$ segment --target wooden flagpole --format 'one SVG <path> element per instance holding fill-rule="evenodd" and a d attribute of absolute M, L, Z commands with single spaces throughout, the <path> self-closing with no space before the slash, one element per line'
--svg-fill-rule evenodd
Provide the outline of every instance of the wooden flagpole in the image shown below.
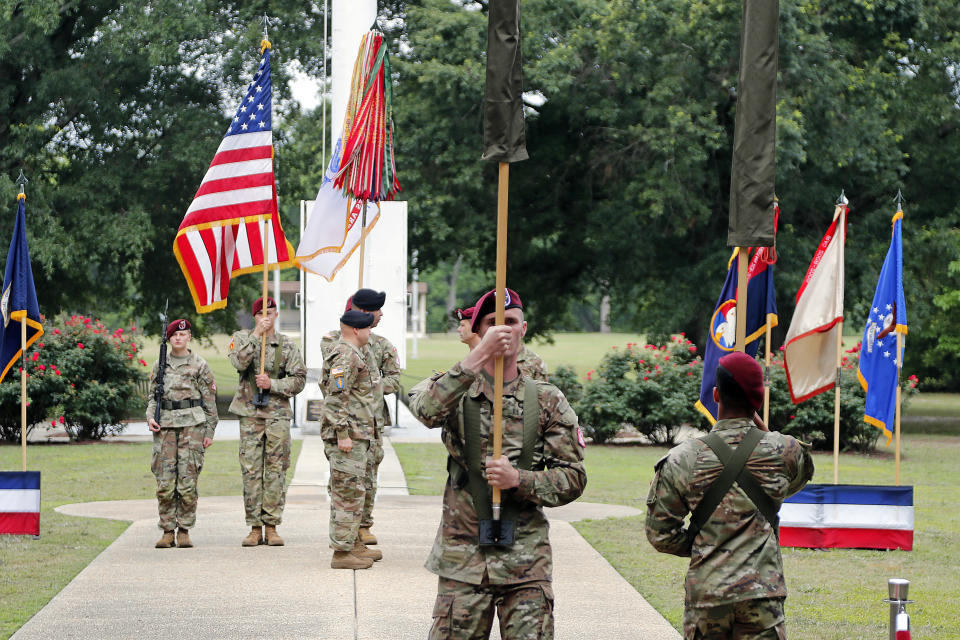
<path fill-rule="evenodd" d="M 748 247 L 738 247 L 738 276 L 736 312 L 736 342 L 735 351 L 745 352 L 747 307 L 748 271 Z"/>
<path fill-rule="evenodd" d="M 20 321 L 21 327 L 21 433 L 22 455 L 22 471 L 27 471 L 27 409 L 26 386 L 27 369 L 26 360 L 26 327 L 27 329 L 26 314 Z"/>
<path fill-rule="evenodd" d="M 262 305 L 261 309 L 265 316 L 268 312 L 267 304 L 268 286 L 268 245 L 269 227 L 271 219 L 267 218 L 264 225 L 263 244 L 263 269 L 262 292 Z M 263 374 L 265 371 L 266 333 L 261 336 L 261 345 L 259 373 Z"/>
<path fill-rule="evenodd" d="M 895 485 L 900 486 L 901 439 L 901 389 L 900 374 L 902 370 L 902 360 L 903 348 L 902 346 L 903 336 L 901 332 L 897 331 L 897 378 L 896 393 L 895 416 Z"/>
<path fill-rule="evenodd" d="M 836 372 L 835 383 L 834 424 L 834 469 L 833 480 L 834 484 L 838 484 L 839 464 L 840 419 L 841 368 L 842 350 L 842 338 L 843 322 L 841 319 L 837 324 Z"/>
<path fill-rule="evenodd" d="M 359 269 L 359 276 L 358 289 L 363 287 L 365 256 L 365 246 L 366 228 L 367 208 L 368 202 L 364 201 L 362 210 L 361 225 L 360 251 L 359 260 L 360 264 Z"/>
<path fill-rule="evenodd" d="M 507 243 L 509 163 L 500 161 L 498 181 L 498 206 L 496 248 L 496 299 L 495 321 L 496 325 L 503 325 L 505 320 L 506 269 Z M 494 460 L 501 457 L 503 428 L 502 424 L 504 363 L 502 355 L 495 359 L 494 380 L 493 429 L 492 456 Z M 494 520 L 500 520 L 501 490 L 494 486 L 492 496 L 492 512 Z"/>
<path fill-rule="evenodd" d="M 843 310 L 841 305 L 841 318 L 837 324 L 836 358 L 835 363 L 836 371 L 835 380 L 834 427 L 834 465 L 833 484 L 839 484 L 839 452 L 840 430 L 840 408 L 842 348 L 843 320 L 842 321 Z M 842 236 L 842 241 L 845 245 L 845 214 L 844 207 L 848 201 L 842 191 L 836 205 L 835 214 L 840 216 L 839 225 Z M 842 288 L 843 282 L 838 279 L 837 286 Z"/>

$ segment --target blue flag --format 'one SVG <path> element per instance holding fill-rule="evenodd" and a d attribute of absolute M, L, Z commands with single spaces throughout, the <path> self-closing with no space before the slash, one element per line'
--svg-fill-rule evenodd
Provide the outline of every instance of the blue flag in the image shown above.
<path fill-rule="evenodd" d="M 891 440 L 894 426 L 899 369 L 902 365 L 903 348 L 897 353 L 897 333 L 907 335 L 907 317 L 902 278 L 902 267 L 903 263 L 901 226 L 903 214 L 899 210 L 893 217 L 893 227 L 891 243 L 884 261 L 868 318 L 863 332 L 858 371 L 858 379 L 866 392 L 865 413 L 864 421 L 882 430 L 886 436 L 888 447 Z"/>
<path fill-rule="evenodd" d="M 7 257 L 0 306 L 3 322 L 3 329 L 0 333 L 0 364 L 3 368 L 0 378 L 0 383 L 20 357 L 22 352 L 21 337 L 21 323 L 26 323 L 27 327 L 25 344 L 27 348 L 43 335 L 43 331 L 33 278 L 25 227 L 25 195 L 19 194 L 17 216 Z"/>
<path fill-rule="evenodd" d="M 734 351 L 736 346 L 736 317 L 738 262 L 738 253 L 735 249 L 728 265 L 727 277 L 711 318 L 707 341 L 703 357 L 703 374 L 699 399 L 695 406 L 713 425 L 717 419 L 717 405 L 713 398 L 713 389 L 716 383 L 716 369 L 720 358 Z M 748 269 L 746 346 L 745 353 L 755 357 L 759 347 L 759 340 L 768 329 L 778 325 L 778 315 L 773 283 L 773 259 L 769 248 L 756 248 Z"/>

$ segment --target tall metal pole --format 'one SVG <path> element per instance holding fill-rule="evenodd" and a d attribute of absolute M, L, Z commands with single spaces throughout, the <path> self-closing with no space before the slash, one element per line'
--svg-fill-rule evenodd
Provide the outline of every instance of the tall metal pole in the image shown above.
<path fill-rule="evenodd" d="M 835 364 L 836 368 L 835 381 L 834 422 L 834 448 L 833 453 L 834 465 L 833 484 L 839 484 L 839 453 L 840 431 L 840 404 L 842 364 L 842 344 L 843 324 L 841 307 L 841 319 L 837 324 L 836 357 Z M 845 216 L 848 200 L 842 190 L 836 204 L 835 215 L 839 215 L 838 226 L 841 236 L 840 241 L 845 244 Z M 843 281 L 838 279 L 837 287 L 843 287 Z"/>
<path fill-rule="evenodd" d="M 418 279 L 419 275 L 418 262 L 418 250 L 414 250 L 412 254 L 412 264 L 413 268 L 411 302 L 411 322 L 413 335 L 412 342 L 412 357 L 417 359 L 418 355 L 419 312 L 419 286 Z"/>

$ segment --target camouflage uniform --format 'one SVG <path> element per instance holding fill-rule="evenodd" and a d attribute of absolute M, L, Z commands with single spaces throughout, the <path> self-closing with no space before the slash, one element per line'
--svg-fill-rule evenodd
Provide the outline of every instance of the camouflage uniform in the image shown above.
<path fill-rule="evenodd" d="M 548 370 L 545 361 L 537 354 L 524 345 L 521 346 L 517 356 L 517 366 L 521 373 L 536 380 L 549 381 Z"/>
<path fill-rule="evenodd" d="M 449 478 L 444 489 L 442 519 L 426 568 L 440 577 L 430 638 L 488 638 L 495 605 L 504 638 L 553 638 L 552 558 L 548 535 L 548 523 L 542 508 L 567 504 L 581 495 L 586 483 L 582 446 L 579 441 L 577 417 L 561 392 L 551 384 L 537 381 L 540 436 L 534 447 L 532 470 L 519 470 L 520 485 L 506 493 L 520 504 L 515 523 L 515 544 L 510 548 L 478 545 L 478 519 L 468 486 L 458 487 Z M 472 371 L 458 363 L 446 372 L 435 374 L 426 385 L 420 383 L 411 393 L 410 411 L 428 427 L 442 429 L 442 438 L 452 459 L 465 468 L 466 464 L 465 440 L 461 401 L 464 397 L 481 398 L 481 453 L 483 460 L 492 453 L 492 380 L 485 374 Z M 526 376 L 520 375 L 503 388 L 503 454 L 515 464 L 520 455 L 523 431 L 523 399 Z"/>
<path fill-rule="evenodd" d="M 201 405 L 179 409 L 161 409 L 160 420 L 161 430 L 153 434 L 153 451 L 151 469 L 157 480 L 157 494 L 159 509 L 159 528 L 170 532 L 178 527 L 188 530 L 194 527 L 198 497 L 197 490 L 198 477 L 203 465 L 204 453 L 203 441 L 205 437 L 213 438 L 218 421 L 216 402 L 216 386 L 212 372 L 203 358 L 192 353 L 182 357 L 168 355 L 164 376 L 164 401 L 200 400 Z M 145 413 L 148 420 L 155 417 L 156 401 L 151 393 Z M 152 386 L 158 374 L 159 361 L 153 365 L 150 381 Z"/>
<path fill-rule="evenodd" d="M 257 389 L 255 378 L 260 369 L 261 339 L 248 330 L 234 333 L 227 358 L 242 376 L 229 410 L 240 418 L 240 440 L 239 457 L 242 472 L 246 521 L 249 526 L 276 525 L 281 524 L 285 498 L 285 475 L 290 463 L 290 424 L 293 416 L 289 400 L 304 388 L 306 371 L 300 351 L 292 340 L 275 332 L 267 337 L 264 370 L 271 378 L 267 407 L 258 409 L 252 405 Z M 277 344 L 281 346 L 278 374 L 274 375 Z"/>
<path fill-rule="evenodd" d="M 363 513 L 360 526 L 369 529 L 373 524 L 372 512 L 377 489 L 378 468 L 384 457 L 382 442 L 382 428 L 390 422 L 390 414 L 384 396 L 393 393 L 398 393 L 400 389 L 400 368 L 396 349 L 388 339 L 371 332 L 369 341 L 366 347 L 372 354 L 373 362 L 378 365 L 381 381 L 375 397 L 377 424 L 374 438 L 370 440 L 364 480 L 365 490 Z M 321 380 L 322 389 L 327 389 L 330 367 L 329 362 L 335 347 L 340 338 L 340 330 L 327 333 L 321 340 L 321 349 L 324 361 Z"/>
<path fill-rule="evenodd" d="M 786 594 L 779 543 L 774 529 L 736 483 L 691 543 L 684 528 L 684 517 L 700 503 L 706 490 L 719 475 L 723 467 L 711 449 L 701 439 L 691 439 L 675 447 L 657 463 L 647 499 L 646 535 L 658 551 L 691 558 L 685 584 L 684 638 L 785 638 L 782 602 Z M 765 434 L 748 459 L 746 467 L 778 507 L 788 497 L 800 491 L 813 475 L 814 467 L 808 446 L 789 436 L 774 432 Z M 749 418 L 719 420 L 712 429 L 734 450 L 753 425 Z"/>
<path fill-rule="evenodd" d="M 330 497 L 330 547 L 336 550 L 350 552 L 356 542 L 364 508 L 366 470 L 368 466 L 369 448 L 378 429 L 376 401 L 380 384 L 380 374 L 369 349 L 359 349 L 345 340 L 338 340 L 325 363 L 330 362 L 324 392 L 323 418 L 321 434 L 330 466 L 328 490 Z M 351 438 L 353 445 L 350 452 L 339 450 L 337 440 Z"/>

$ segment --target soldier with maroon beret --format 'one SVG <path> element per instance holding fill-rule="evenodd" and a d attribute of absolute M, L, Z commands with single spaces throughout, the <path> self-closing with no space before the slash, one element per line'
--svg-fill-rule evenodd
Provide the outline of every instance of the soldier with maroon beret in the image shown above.
<path fill-rule="evenodd" d="M 718 404 L 718 419 L 708 436 L 691 439 L 673 448 L 656 465 L 647 500 L 646 535 L 657 551 L 691 558 L 685 584 L 684 637 L 689 640 L 696 638 L 757 640 L 785 638 L 783 602 L 787 594 L 778 539 L 777 512 L 784 499 L 800 491 L 813 475 L 814 467 L 808 446 L 790 436 L 768 430 L 756 413 L 763 401 L 763 372 L 755 359 L 739 351 L 720 358 L 713 395 Z M 739 455 L 746 460 L 736 480 L 717 503 L 704 499 L 725 467 L 736 463 L 739 447 L 746 447 Z M 690 524 L 685 526 L 685 517 L 690 514 Z"/>
<path fill-rule="evenodd" d="M 163 376 L 163 391 L 159 424 L 155 419 L 157 405 L 154 394 L 150 394 L 146 412 L 149 430 L 154 434 L 153 453 L 151 467 L 157 481 L 157 494 L 162 537 L 156 544 L 156 548 L 193 547 L 188 531 L 195 525 L 198 496 L 197 481 L 203 462 L 205 449 L 211 445 L 218 420 L 216 401 L 216 386 L 211 369 L 202 357 L 191 352 L 187 346 L 192 336 L 192 327 L 187 319 L 177 319 L 167 325 L 166 334 L 170 347 Z M 152 385 L 160 373 L 158 361 L 153 367 L 150 380 Z"/>
<path fill-rule="evenodd" d="M 577 417 L 561 392 L 551 384 L 533 379 L 517 369 L 517 355 L 526 329 L 520 297 L 514 290 L 506 289 L 504 325 L 495 325 L 495 294 L 491 291 L 479 300 L 470 325 L 482 340 L 462 361 L 413 388 L 409 408 L 429 428 L 439 428 L 449 455 L 449 477 L 444 489 L 442 519 L 426 568 L 440 577 L 430 636 L 431 640 L 488 638 L 496 611 L 503 640 L 526 638 L 553 639 L 552 555 L 543 507 L 559 506 L 579 498 L 587 482 Z M 488 546 L 479 540 L 478 513 L 489 505 L 475 505 L 468 478 L 480 475 L 489 486 L 501 488 L 505 511 L 515 513 L 514 543 L 510 546 Z M 493 366 L 498 356 L 503 356 L 503 456 L 492 460 Z M 465 424 L 474 421 L 480 437 L 467 443 Z M 523 418 L 532 411 L 536 419 Z"/>

